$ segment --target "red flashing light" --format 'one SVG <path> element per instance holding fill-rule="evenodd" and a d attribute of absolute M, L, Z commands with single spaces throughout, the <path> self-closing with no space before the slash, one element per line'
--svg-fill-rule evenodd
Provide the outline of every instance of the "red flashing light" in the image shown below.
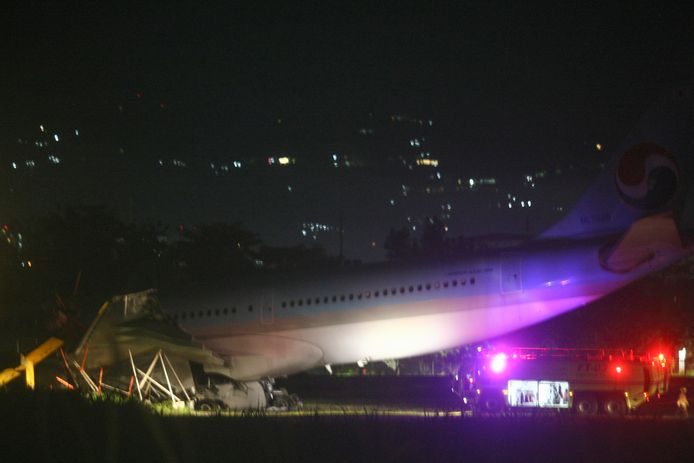
<path fill-rule="evenodd" d="M 622 367 L 618 365 L 619 366 L 616 366 L 615 370 L 617 374 L 621 374 L 622 372 Z"/>

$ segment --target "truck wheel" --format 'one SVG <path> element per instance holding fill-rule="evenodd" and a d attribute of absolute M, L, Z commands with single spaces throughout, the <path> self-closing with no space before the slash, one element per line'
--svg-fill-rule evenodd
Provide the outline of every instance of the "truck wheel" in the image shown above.
<path fill-rule="evenodd" d="M 598 403 L 595 397 L 587 396 L 589 397 L 582 397 L 575 399 L 574 404 L 575 409 L 578 414 L 584 416 L 591 416 L 596 414 L 598 410 Z"/>
<path fill-rule="evenodd" d="M 622 416 L 626 413 L 627 409 L 624 399 L 616 397 L 611 397 L 606 399 L 603 405 L 603 409 L 606 415 L 611 416 L 617 417 Z"/>
<path fill-rule="evenodd" d="M 485 411 L 489 413 L 498 413 L 502 410 L 503 402 L 500 398 L 492 396 L 487 396 L 489 397 L 484 398 L 483 405 Z"/>

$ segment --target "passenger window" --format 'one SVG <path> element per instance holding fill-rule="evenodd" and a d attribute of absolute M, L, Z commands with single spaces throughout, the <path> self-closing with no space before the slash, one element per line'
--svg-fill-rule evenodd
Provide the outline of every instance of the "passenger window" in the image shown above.
<path fill-rule="evenodd" d="M 374 293 L 374 297 L 377 298 L 378 298 L 380 293 L 378 292 L 380 291 L 375 291 Z"/>
<path fill-rule="evenodd" d="M 349 300 L 352 301 L 354 298 L 354 294 L 350 294 L 349 296 Z"/>
<path fill-rule="evenodd" d="M 315 304 L 320 304 L 320 297 L 316 297 L 315 300 Z"/>
<path fill-rule="evenodd" d="M 444 281 L 443 283 L 443 287 L 446 288 L 450 287 L 449 286 L 449 285 L 448 281 Z"/>
<path fill-rule="evenodd" d="M 391 288 L 391 294 L 394 294 L 392 295 L 396 294 L 397 290 L 396 288 Z"/>
<path fill-rule="evenodd" d="M 298 301 L 298 306 L 303 306 L 303 301 L 304 300 L 300 299 Z"/>
<path fill-rule="evenodd" d="M 340 301 L 345 301 L 345 295 L 341 295 L 340 297 Z"/>
<path fill-rule="evenodd" d="M 228 310 L 229 312 L 228 308 L 224 308 L 223 310 L 223 314 L 226 315 L 228 315 Z"/>
<path fill-rule="evenodd" d="M 452 280 L 452 282 L 451 282 L 453 287 L 456 287 L 458 283 L 457 280 Z"/>
<path fill-rule="evenodd" d="M 417 286 L 417 291 L 422 291 L 422 286 L 423 285 L 419 284 Z"/>
<path fill-rule="evenodd" d="M 337 300 L 337 296 L 333 295 L 332 298 L 332 302 L 336 302 Z"/>
<path fill-rule="evenodd" d="M 401 294 L 405 293 L 405 288 L 403 287 L 400 288 L 400 292 Z"/>
<path fill-rule="evenodd" d="M 248 311 L 251 312 L 253 311 L 253 306 L 251 305 L 248 306 Z"/>
<path fill-rule="evenodd" d="M 473 285 L 474 285 L 476 281 L 474 277 L 473 276 L 470 280 L 470 284 Z"/>
<path fill-rule="evenodd" d="M 292 299 L 290 302 L 290 307 L 294 307 L 295 303 L 294 299 L 293 301 Z"/>
<path fill-rule="evenodd" d="M 307 305 L 311 305 L 312 301 L 310 298 L 307 298 L 306 303 Z"/>
<path fill-rule="evenodd" d="M 431 284 L 429 283 L 427 283 L 425 287 L 427 291 L 430 290 L 431 290 Z"/>
<path fill-rule="evenodd" d="M 284 301 L 281 303 L 281 307 L 283 308 L 286 308 L 287 304 L 286 301 Z"/>
<path fill-rule="evenodd" d="M 236 313 L 236 309 L 234 306 L 232 309 L 232 314 L 235 314 Z"/>
<path fill-rule="evenodd" d="M 215 316 L 219 316 L 220 314 L 220 309 L 215 309 Z"/>

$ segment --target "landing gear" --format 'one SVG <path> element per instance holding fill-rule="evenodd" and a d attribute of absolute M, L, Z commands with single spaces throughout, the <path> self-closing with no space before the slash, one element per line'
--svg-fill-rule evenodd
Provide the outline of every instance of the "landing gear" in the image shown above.
<path fill-rule="evenodd" d="M 224 408 L 223 404 L 218 403 L 217 401 L 207 400 L 202 400 L 197 402 L 196 402 L 195 406 L 196 410 L 208 412 L 218 412 Z"/>
<path fill-rule="evenodd" d="M 303 404 L 296 394 L 291 394 L 284 388 L 274 388 L 274 379 L 268 377 L 268 379 L 261 381 L 261 383 L 265 392 L 268 408 L 279 410 L 287 410 L 291 411 L 300 410 L 303 408 Z"/>

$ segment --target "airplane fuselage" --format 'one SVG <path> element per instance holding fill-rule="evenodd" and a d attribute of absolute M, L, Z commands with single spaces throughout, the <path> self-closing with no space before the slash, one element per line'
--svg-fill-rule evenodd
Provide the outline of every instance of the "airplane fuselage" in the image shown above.
<path fill-rule="evenodd" d="M 244 380 L 293 373 L 319 365 L 400 358 L 429 353 L 486 339 L 540 322 L 601 297 L 652 271 L 665 266 L 680 256 L 662 253 L 624 275 L 603 270 L 598 255 L 604 240 L 589 241 L 551 244 L 447 264 L 394 267 L 381 266 L 310 278 L 299 277 L 267 282 L 262 286 L 245 288 L 189 298 L 178 298 L 176 306 L 164 304 L 164 308 L 177 320 L 180 326 L 217 353 L 228 359 L 235 379 Z"/>

